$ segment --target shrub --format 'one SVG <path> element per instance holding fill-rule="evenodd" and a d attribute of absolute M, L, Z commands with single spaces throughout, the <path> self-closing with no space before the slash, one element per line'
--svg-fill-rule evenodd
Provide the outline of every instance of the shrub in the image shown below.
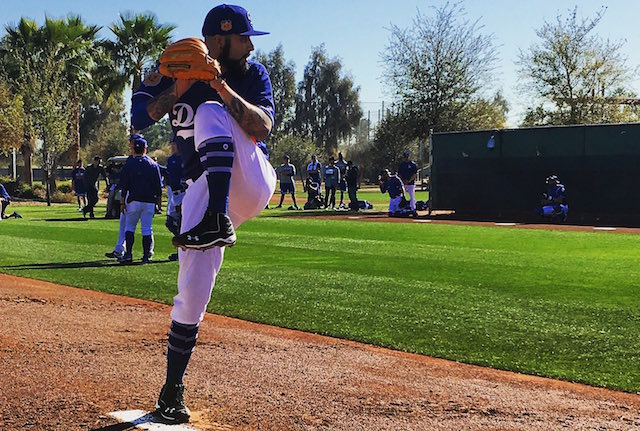
<path fill-rule="evenodd" d="M 62 193 L 71 193 L 71 185 L 68 183 L 58 184 L 57 190 Z"/>
<path fill-rule="evenodd" d="M 71 203 L 75 202 L 75 200 L 74 196 L 70 193 L 66 193 L 62 192 L 58 190 L 52 194 L 50 198 L 52 203 Z"/>

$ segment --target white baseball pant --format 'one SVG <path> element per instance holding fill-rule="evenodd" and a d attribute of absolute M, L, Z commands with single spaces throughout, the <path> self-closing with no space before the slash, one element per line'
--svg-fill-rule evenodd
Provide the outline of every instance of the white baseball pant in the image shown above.
<path fill-rule="evenodd" d="M 394 213 L 398 211 L 399 209 L 399 205 L 402 199 L 402 195 L 400 195 L 394 198 L 390 198 L 389 205 L 389 213 Z"/>
<path fill-rule="evenodd" d="M 415 189 L 415 184 L 407 185 L 405 183 L 404 187 L 405 191 L 409 196 L 409 201 L 411 210 L 414 211 L 416 210 Z"/>
<path fill-rule="evenodd" d="M 235 228 L 239 227 L 242 223 L 256 216 L 264 209 L 274 192 L 276 184 L 276 173 L 262 151 L 231 116 L 223 105 L 217 102 L 206 102 L 197 109 L 194 127 L 194 140 L 197 151 L 200 143 L 215 137 L 226 136 L 232 137 L 235 153 L 230 184 L 229 203 L 229 216 Z M 204 251 L 189 249 L 179 251 L 178 293 L 174 298 L 174 304 L 171 314 L 172 319 L 177 322 L 190 325 L 197 324 L 202 320 L 224 258 L 224 248 L 216 247 Z M 205 172 L 194 182 L 188 180 L 188 186 L 182 204 L 182 218 L 181 233 L 189 230 L 201 221 L 208 206 L 208 186 Z"/>
<path fill-rule="evenodd" d="M 138 201 L 133 201 L 126 204 L 126 226 L 125 230 L 129 232 L 135 232 L 138 221 L 140 220 L 142 236 L 152 235 L 152 223 L 155 212 L 155 203 L 142 202 Z"/>

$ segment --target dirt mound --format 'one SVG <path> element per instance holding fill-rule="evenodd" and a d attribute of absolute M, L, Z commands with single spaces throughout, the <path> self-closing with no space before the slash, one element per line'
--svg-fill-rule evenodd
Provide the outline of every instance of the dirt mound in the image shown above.
<path fill-rule="evenodd" d="M 197 346 L 186 379 L 186 399 L 195 416 L 193 426 L 202 430 L 395 430 L 596 429 L 639 429 L 640 396 L 462 364 L 207 314 L 202 325 Z M 2 330 L 0 334 L 0 430 L 128 430 L 106 414 L 120 410 L 151 410 L 164 378 L 167 330 L 170 322 L 169 307 L 155 303 L 89 291 L 0 274 L 0 306 L 2 310 Z"/>

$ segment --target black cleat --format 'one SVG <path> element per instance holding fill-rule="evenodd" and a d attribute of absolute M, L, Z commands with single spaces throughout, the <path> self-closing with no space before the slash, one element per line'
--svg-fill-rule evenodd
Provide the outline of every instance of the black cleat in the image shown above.
<path fill-rule="evenodd" d="M 133 259 L 131 254 L 124 253 L 120 258 L 118 258 L 119 263 L 124 265 L 128 265 L 133 263 Z"/>
<path fill-rule="evenodd" d="M 178 254 L 176 253 L 172 253 L 174 254 L 169 255 L 168 258 L 169 261 L 178 261 Z"/>
<path fill-rule="evenodd" d="M 169 385 L 165 384 L 162 389 L 160 396 L 156 404 L 155 414 L 164 420 L 173 424 L 189 422 L 190 416 L 190 411 L 184 403 L 183 395 L 185 389 L 183 384 L 179 384 Z"/>
<path fill-rule="evenodd" d="M 173 237 L 172 244 L 176 247 L 184 249 L 192 249 L 205 250 L 214 247 L 218 247 L 233 246 L 236 241 L 236 235 L 230 219 L 227 215 L 211 211 L 207 211 L 200 223 L 188 231 Z"/>
<path fill-rule="evenodd" d="M 113 258 L 118 259 L 122 258 L 124 253 L 117 253 L 115 250 L 107 253 L 105 253 L 105 257 L 109 258 Z"/>

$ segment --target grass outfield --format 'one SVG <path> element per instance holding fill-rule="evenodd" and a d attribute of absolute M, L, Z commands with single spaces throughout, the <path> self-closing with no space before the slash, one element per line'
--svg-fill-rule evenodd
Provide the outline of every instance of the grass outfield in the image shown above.
<path fill-rule="evenodd" d="M 321 333 L 469 363 L 582 382 L 634 392 L 640 391 L 640 236 L 625 234 L 514 229 L 509 228 L 428 224 L 378 223 L 305 218 L 279 217 L 292 212 L 273 210 L 239 228 L 237 245 L 229 250 L 208 311 L 244 319 Z M 163 216 L 155 219 L 156 261 L 151 265 L 120 266 L 102 257 L 103 253 L 111 250 L 117 235 L 118 220 L 63 221 L 80 218 L 73 206 L 10 206 L 10 210 L 18 209 L 26 218 L 0 222 L 0 272 L 170 303 L 176 289 L 177 264 L 164 261 L 172 251 Z M 141 256 L 139 235 L 133 254 Z"/>

